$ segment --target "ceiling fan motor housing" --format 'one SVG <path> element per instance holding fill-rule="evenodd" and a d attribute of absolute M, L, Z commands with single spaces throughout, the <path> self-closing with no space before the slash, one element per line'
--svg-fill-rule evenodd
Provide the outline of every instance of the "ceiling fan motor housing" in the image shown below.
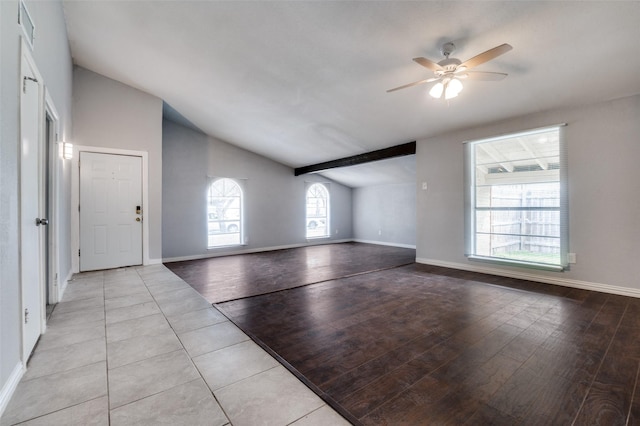
<path fill-rule="evenodd" d="M 445 74 L 454 72 L 461 63 L 460 59 L 454 58 L 447 58 L 437 63 L 445 70 L 441 71 L 436 71 L 437 76 L 438 75 L 443 75 Z"/>

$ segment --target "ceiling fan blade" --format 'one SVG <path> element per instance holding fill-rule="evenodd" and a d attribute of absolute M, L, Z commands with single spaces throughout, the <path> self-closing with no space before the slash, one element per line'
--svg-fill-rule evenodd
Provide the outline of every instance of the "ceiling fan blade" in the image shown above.
<path fill-rule="evenodd" d="M 444 69 L 443 67 L 436 63 L 423 57 L 417 57 L 412 60 L 419 64 L 426 68 L 427 68 L 435 72 L 438 71 L 443 71 Z"/>
<path fill-rule="evenodd" d="M 511 50 L 512 46 L 506 43 L 486 51 L 464 62 L 457 67 L 459 68 L 464 67 L 468 69 L 472 68 L 495 58 Z"/>
<path fill-rule="evenodd" d="M 410 87 L 426 83 L 429 83 L 440 79 L 438 78 L 428 78 L 430 79 L 426 79 L 411 83 L 401 86 L 391 89 L 387 90 L 387 93 L 391 92 Z"/>
<path fill-rule="evenodd" d="M 508 74 L 504 73 L 491 72 L 475 71 L 469 71 L 461 75 L 458 77 L 472 80 L 491 81 L 496 81 L 504 79 Z"/>

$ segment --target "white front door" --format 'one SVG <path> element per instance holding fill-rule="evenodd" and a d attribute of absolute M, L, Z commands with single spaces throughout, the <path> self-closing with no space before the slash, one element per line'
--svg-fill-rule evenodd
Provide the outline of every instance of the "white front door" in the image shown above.
<path fill-rule="evenodd" d="M 142 264 L 142 158 L 135 156 L 80 152 L 80 271 L 100 270 Z"/>
<path fill-rule="evenodd" d="M 42 149 L 40 134 L 43 92 L 43 84 L 33 62 L 24 48 L 21 56 L 20 105 L 20 138 L 21 142 L 20 179 L 20 257 L 23 334 L 23 357 L 25 362 L 32 351 L 42 331 L 43 311 L 44 271 L 43 267 L 46 220 L 43 216 L 45 211 L 42 199 L 43 190 Z"/>

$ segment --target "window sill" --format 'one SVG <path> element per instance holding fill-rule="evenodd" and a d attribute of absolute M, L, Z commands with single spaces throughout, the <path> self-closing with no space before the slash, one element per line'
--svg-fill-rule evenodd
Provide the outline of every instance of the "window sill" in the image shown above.
<path fill-rule="evenodd" d="M 486 257 L 474 255 L 465 255 L 469 260 L 495 264 L 500 265 L 507 266 L 522 267 L 526 268 L 550 271 L 555 272 L 563 272 L 566 268 L 562 266 L 558 265 L 545 264 L 514 260 L 490 257 Z"/>

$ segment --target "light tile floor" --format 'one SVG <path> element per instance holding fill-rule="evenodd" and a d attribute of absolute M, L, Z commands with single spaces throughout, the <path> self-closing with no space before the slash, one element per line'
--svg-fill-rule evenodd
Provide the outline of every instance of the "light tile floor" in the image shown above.
<path fill-rule="evenodd" d="M 17 424 L 32 425 L 237 425 L 349 425 L 346 421 L 200 296 L 196 291 L 162 265 L 155 265 L 77 274 L 67 287 L 63 301 L 56 306 L 49 320 L 47 331 L 41 338 L 25 373 L 0 421 L 1 426 Z"/>

